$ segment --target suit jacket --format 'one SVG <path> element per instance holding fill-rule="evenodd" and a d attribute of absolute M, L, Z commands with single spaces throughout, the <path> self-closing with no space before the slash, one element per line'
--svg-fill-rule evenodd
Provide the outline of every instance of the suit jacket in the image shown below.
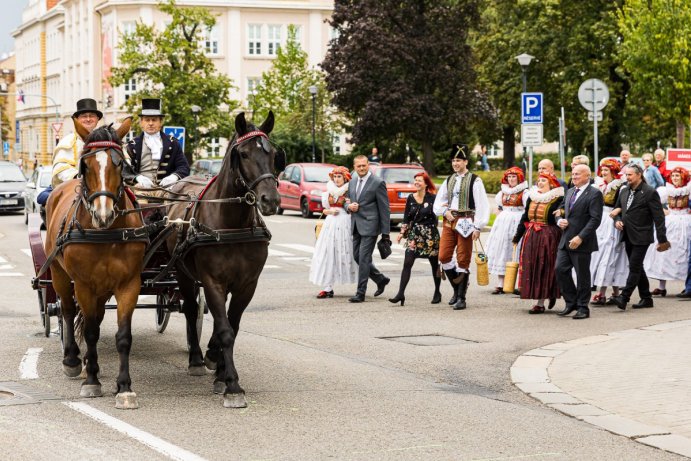
<path fill-rule="evenodd" d="M 379 234 L 390 234 L 390 207 L 386 185 L 384 180 L 372 174 L 364 185 L 359 197 L 356 199 L 356 191 L 359 177 L 356 173 L 349 184 L 348 192 L 351 203 L 359 203 L 359 208 L 357 212 L 351 214 L 353 234 L 356 229 L 358 233 L 363 236 L 376 236 Z"/>
<path fill-rule="evenodd" d="M 596 231 L 601 222 L 603 210 L 604 202 L 602 193 L 597 189 L 589 184 L 585 184 L 572 208 L 570 206 L 571 199 L 577 189 L 573 187 L 567 191 L 564 200 L 564 217 L 568 222 L 568 226 L 564 230 L 558 248 L 570 251 L 585 252 L 592 252 L 598 250 L 598 245 Z M 569 241 L 576 236 L 579 236 L 582 241 L 581 245 L 574 250 L 568 249 Z"/>
<path fill-rule="evenodd" d="M 653 223 L 657 236 L 657 242 L 662 243 L 667 242 L 664 212 L 658 192 L 649 185 L 642 182 L 635 191 L 631 205 L 627 210 L 626 205 L 631 192 L 630 185 L 622 186 L 616 203 L 615 208 L 621 208 L 621 213 L 613 219 L 616 221 L 624 222 L 623 236 L 633 245 L 649 245 L 654 242 Z"/>
<path fill-rule="evenodd" d="M 165 177 L 173 173 L 182 178 L 189 176 L 190 172 L 189 164 L 183 153 L 177 140 L 174 136 L 167 136 L 161 131 L 161 135 L 163 147 L 157 173 L 157 183 Z M 142 133 L 127 144 L 127 150 L 130 156 L 132 169 L 135 176 L 139 174 L 141 161 L 142 149 L 144 134 Z"/>

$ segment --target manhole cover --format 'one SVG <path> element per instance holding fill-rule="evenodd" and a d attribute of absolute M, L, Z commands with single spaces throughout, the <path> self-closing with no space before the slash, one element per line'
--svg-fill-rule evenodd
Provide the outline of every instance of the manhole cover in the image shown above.
<path fill-rule="evenodd" d="M 378 338 L 393 341 L 419 346 L 438 346 L 451 345 L 474 344 L 478 343 L 478 341 L 441 335 L 436 335 L 431 334 L 427 335 L 398 336 L 384 337 Z"/>
<path fill-rule="evenodd" d="M 4 400 L 11 399 L 15 398 L 15 395 L 13 393 L 0 390 L 0 400 Z"/>
<path fill-rule="evenodd" d="M 29 404 L 34 404 L 48 400 L 58 400 L 61 398 L 50 393 L 44 392 L 16 382 L 0 382 L 0 407 L 5 406 Z"/>

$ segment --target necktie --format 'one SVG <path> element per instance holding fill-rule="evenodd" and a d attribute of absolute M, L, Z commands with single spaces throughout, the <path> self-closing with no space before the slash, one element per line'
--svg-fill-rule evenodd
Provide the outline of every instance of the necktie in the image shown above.
<path fill-rule="evenodd" d="M 626 209 L 628 210 L 630 207 L 634 198 L 634 192 L 636 192 L 632 189 L 627 200 Z"/>
<path fill-rule="evenodd" d="M 359 200 L 360 193 L 361 193 L 364 182 L 364 180 L 363 178 L 359 178 L 359 181 L 356 190 L 356 200 Z"/>
<path fill-rule="evenodd" d="M 571 210 L 576 200 L 576 198 L 580 190 L 579 188 L 576 188 L 575 192 L 572 195 L 569 202 L 569 210 Z"/>

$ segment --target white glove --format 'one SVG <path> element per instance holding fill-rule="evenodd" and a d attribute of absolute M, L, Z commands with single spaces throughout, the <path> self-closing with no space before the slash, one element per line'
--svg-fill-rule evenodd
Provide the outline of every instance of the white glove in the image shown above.
<path fill-rule="evenodd" d="M 160 181 L 159 185 L 162 187 L 166 187 L 173 184 L 179 180 L 179 178 L 176 174 L 172 174 L 168 176 L 167 176 Z"/>
<path fill-rule="evenodd" d="M 154 185 L 152 181 L 148 177 L 141 175 L 139 175 L 135 178 L 138 185 L 143 188 L 153 188 Z"/>

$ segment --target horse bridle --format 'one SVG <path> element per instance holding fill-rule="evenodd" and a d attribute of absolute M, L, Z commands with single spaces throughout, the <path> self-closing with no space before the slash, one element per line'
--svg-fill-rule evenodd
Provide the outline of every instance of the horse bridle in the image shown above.
<path fill-rule="evenodd" d="M 95 141 L 85 145 L 79 161 L 79 171 L 81 178 L 81 194 L 82 200 L 88 211 L 93 214 L 93 211 L 91 206 L 94 200 L 99 197 L 104 196 L 111 198 L 114 202 L 114 210 L 118 212 L 117 204 L 124 193 L 124 181 L 121 180 L 117 195 L 109 191 L 97 191 L 90 194 L 85 178 L 86 165 L 84 159 L 94 156 L 98 153 L 109 150 L 111 151 L 110 159 L 116 167 L 122 165 L 126 160 L 120 144 L 112 141 Z M 85 152 L 92 149 L 96 149 L 91 151 Z"/>
<path fill-rule="evenodd" d="M 266 179 L 273 179 L 278 186 L 278 181 L 276 177 L 273 173 L 266 173 L 261 175 L 256 178 L 248 185 L 247 180 L 244 176 L 239 161 L 237 169 L 239 176 L 236 181 L 238 185 L 245 187 L 250 192 L 254 193 L 254 187 L 260 182 Z M 252 139 L 259 137 L 264 138 L 270 145 L 270 142 L 267 134 L 258 130 L 257 130 L 246 133 L 246 134 L 235 139 L 231 146 L 231 152 L 237 148 L 241 144 Z M 262 148 L 268 152 L 263 141 L 262 143 Z"/>

